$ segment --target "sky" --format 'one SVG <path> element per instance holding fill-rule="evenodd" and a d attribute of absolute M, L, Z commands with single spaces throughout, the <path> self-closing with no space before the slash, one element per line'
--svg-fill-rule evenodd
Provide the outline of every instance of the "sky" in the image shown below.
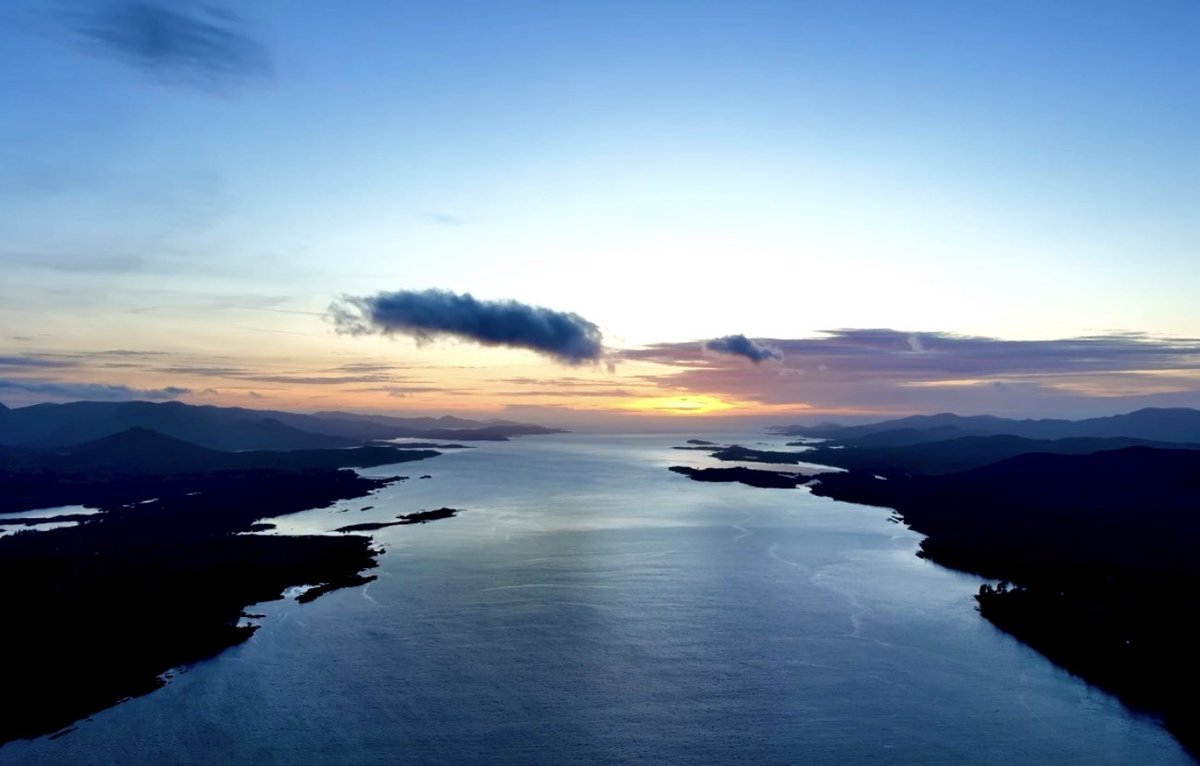
<path fill-rule="evenodd" d="M 1084 417 L 1153 406 L 1200 406 L 1200 3 L 1192 2 L 897 1 L 377 2 L 142 0 L 10 0 L 0 7 L 0 398 L 8 406 L 79 399 L 144 399 L 310 411 L 344 409 L 401 414 L 473 413 L 572 424 L 661 422 L 674 418 L 751 418 L 774 422 L 938 412 Z"/>

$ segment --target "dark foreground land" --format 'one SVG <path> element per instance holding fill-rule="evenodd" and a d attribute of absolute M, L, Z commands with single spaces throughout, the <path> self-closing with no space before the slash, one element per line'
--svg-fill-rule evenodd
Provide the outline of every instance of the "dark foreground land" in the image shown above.
<path fill-rule="evenodd" d="M 914 530 L 926 535 L 919 554 L 943 565 L 1003 581 L 997 586 L 983 585 L 977 598 L 981 615 L 1080 677 L 1115 694 L 1130 706 L 1162 715 L 1167 728 L 1193 753 L 1200 752 L 1200 663 L 1193 626 L 1200 623 L 1200 451 L 1136 447 L 1084 455 L 1027 454 L 968 471 L 947 475 L 880 478 L 861 472 L 822 475 L 811 491 L 840 500 L 894 508 Z"/>
<path fill-rule="evenodd" d="M 266 526 L 256 521 L 365 495 L 395 479 L 366 479 L 338 465 L 384 464 L 438 453 L 379 449 L 273 453 L 215 453 L 153 434 L 136 432 L 96 450 L 89 447 L 72 450 L 86 470 L 73 472 L 71 461 L 52 455 L 19 454 L 0 464 L 0 493 L 10 510 L 51 506 L 64 502 L 94 505 L 104 510 L 75 527 L 21 532 L 0 539 L 0 600 L 5 610 L 4 630 L 0 631 L 0 655 L 4 660 L 5 713 L 0 716 L 0 742 L 48 734 L 130 696 L 146 693 L 162 685 L 161 675 L 170 669 L 205 658 L 247 639 L 257 629 L 242 619 L 249 604 L 280 598 L 288 586 L 312 585 L 301 600 L 310 600 L 332 589 L 371 581 L 363 572 L 377 565 L 369 536 L 273 536 L 248 533 Z"/>

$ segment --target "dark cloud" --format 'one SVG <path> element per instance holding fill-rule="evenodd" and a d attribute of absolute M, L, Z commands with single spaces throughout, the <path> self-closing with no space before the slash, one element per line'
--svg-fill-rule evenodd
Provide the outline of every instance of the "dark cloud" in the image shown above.
<path fill-rule="evenodd" d="M 461 338 L 484 345 L 528 349 L 569 365 L 598 361 L 603 353 L 602 334 L 595 324 L 573 313 L 561 312 L 511 301 L 479 301 L 469 294 L 461 295 L 441 290 L 384 292 L 368 297 L 345 296 L 330 307 L 330 315 L 338 332 L 356 335 L 366 334 L 407 335 L 421 342 L 441 337 Z"/>
<path fill-rule="evenodd" d="M 156 389 L 138 389 L 123 385 L 111 385 L 92 383 L 82 383 L 19 379 L 0 379 L 0 392 L 8 391 L 18 394 L 32 395 L 39 400 L 51 399 L 105 401 L 148 400 L 170 400 L 192 393 L 190 389 L 172 386 Z"/>
<path fill-rule="evenodd" d="M 716 353 L 743 357 L 756 364 L 769 359 L 782 360 L 783 354 L 775 347 L 761 345 L 741 334 L 736 334 L 707 341 L 703 346 L 707 350 Z"/>
<path fill-rule="evenodd" d="M 269 74 L 271 67 L 270 56 L 266 48 L 242 30 L 240 21 L 232 11 L 215 3 L 196 0 L 96 0 L 73 3 L 74 11 L 68 15 L 68 22 L 76 33 L 93 48 L 114 56 L 157 77 L 172 81 L 211 86 Z"/>

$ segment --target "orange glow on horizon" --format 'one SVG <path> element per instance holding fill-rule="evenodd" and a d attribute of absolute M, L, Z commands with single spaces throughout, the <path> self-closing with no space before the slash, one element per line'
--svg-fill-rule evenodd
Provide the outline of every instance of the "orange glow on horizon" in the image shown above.
<path fill-rule="evenodd" d="M 740 406 L 726 402 L 716 397 L 707 395 L 677 395 L 675 396 L 662 396 L 636 399 L 623 405 L 623 409 L 640 412 L 697 415 L 730 410 Z"/>

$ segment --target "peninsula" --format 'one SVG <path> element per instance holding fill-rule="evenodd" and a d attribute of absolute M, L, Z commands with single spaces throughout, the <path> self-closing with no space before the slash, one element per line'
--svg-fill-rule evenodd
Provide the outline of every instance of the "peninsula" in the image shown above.
<path fill-rule="evenodd" d="M 810 491 L 839 500 L 894 509 L 912 529 L 926 535 L 917 554 L 943 565 L 1000 581 L 981 585 L 977 600 L 981 615 L 1087 681 L 1113 693 L 1130 706 L 1161 716 L 1166 727 L 1193 753 L 1200 752 L 1200 662 L 1188 637 L 1200 616 L 1200 453 L 1196 443 L 1198 414 L 1190 411 L 1145 411 L 1091 421 L 1006 421 L 997 418 L 913 417 L 897 424 L 788 432 L 833 439 L 804 454 L 806 460 L 850 469 L 818 476 Z M 1008 424 L 1021 435 L 1003 432 Z M 971 428 L 988 432 L 962 435 Z"/>
<path fill-rule="evenodd" d="M 119 701 L 159 688 L 167 671 L 213 655 L 250 637 L 256 630 L 245 611 L 251 604 L 280 598 L 292 586 L 310 586 L 298 600 L 304 603 L 335 589 L 370 582 L 378 553 L 367 536 L 353 534 L 309 536 L 259 535 L 273 526 L 261 520 L 366 496 L 401 477 L 366 478 L 346 469 L 431 459 L 458 444 L 370 444 L 346 435 L 361 426 L 360 437 L 401 426 L 339 415 L 327 419 L 348 429 L 344 434 L 313 434 L 261 420 L 245 420 L 221 434 L 222 412 L 216 408 L 82 403 L 6 410 L 0 433 L 10 444 L 0 447 L 0 533 L 0 596 L 12 618 L 0 635 L 0 655 L 9 660 L 4 683 L 11 704 L 0 720 L 0 742 L 50 734 Z M 487 438 L 539 431 L 531 425 L 437 421 L 412 425 L 411 431 L 459 439 L 481 438 L 480 429 L 489 428 Z M 269 437 L 293 449 L 231 451 L 204 446 L 139 425 L 116 430 L 117 425 L 150 418 L 173 424 L 172 431 L 198 433 L 211 443 L 239 446 Z M 455 515 L 449 508 L 404 515 L 396 524 L 414 524 Z M 88 441 L 61 445 L 63 433 L 101 434 Z M 66 506 L 62 514 L 3 515 Z M 367 531 L 375 526 L 362 523 L 342 531 Z"/>

